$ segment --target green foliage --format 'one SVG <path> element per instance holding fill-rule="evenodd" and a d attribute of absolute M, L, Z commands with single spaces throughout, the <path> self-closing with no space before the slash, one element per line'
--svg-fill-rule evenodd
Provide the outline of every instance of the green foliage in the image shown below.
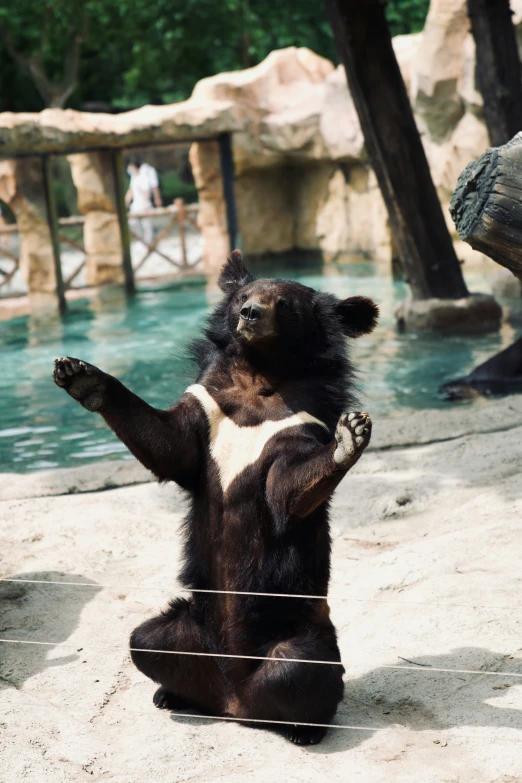
<path fill-rule="evenodd" d="M 101 102 L 124 108 L 150 103 L 168 102 L 187 98 L 198 79 L 223 71 L 247 67 L 261 61 L 271 50 L 289 46 L 305 46 L 332 60 L 337 61 L 332 35 L 321 0 L 301 0 L 297 3 L 271 0 L 4 0 L 0 5 L 0 29 L 3 33 L 3 45 L 0 39 L 0 110 L 40 110 L 45 103 L 22 62 L 15 63 L 7 50 L 6 34 L 13 48 L 26 59 L 33 58 L 39 63 L 49 80 L 59 83 L 68 72 L 67 57 L 71 55 L 71 44 L 78 35 L 82 38 L 78 83 L 67 105 L 77 108 L 86 102 Z M 422 28 L 430 0 L 389 0 L 386 9 L 392 34 L 414 32 Z"/>
<path fill-rule="evenodd" d="M 429 0 L 387 0 L 386 14 L 392 35 L 415 33 L 419 32 L 423 29 L 429 6 Z"/>
<path fill-rule="evenodd" d="M 182 197 L 186 203 L 192 203 L 198 200 L 197 188 L 194 183 L 188 183 L 183 181 L 177 172 L 172 171 L 158 172 L 160 186 L 160 190 L 164 206 L 165 205 L 171 204 L 175 198 Z"/>

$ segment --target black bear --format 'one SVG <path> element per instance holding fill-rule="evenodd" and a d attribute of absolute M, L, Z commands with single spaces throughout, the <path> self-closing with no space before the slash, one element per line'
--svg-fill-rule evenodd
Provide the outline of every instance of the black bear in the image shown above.
<path fill-rule="evenodd" d="M 298 745 L 320 742 L 343 694 L 343 668 L 326 598 L 330 571 L 329 498 L 337 485 L 362 454 L 371 437 L 371 421 L 366 413 L 344 412 L 353 405 L 351 368 L 344 338 L 370 333 L 376 324 L 379 308 L 368 298 L 356 296 L 343 300 L 290 281 L 256 278 L 245 269 L 239 251 L 234 251 L 222 270 L 219 284 L 225 296 L 209 319 L 204 338 L 193 345 L 193 356 L 200 370 L 197 380 L 169 411 L 153 409 L 114 378 L 87 363 L 71 358 L 55 360 L 54 380 L 87 409 L 98 412 L 141 463 L 163 481 L 173 480 L 188 492 L 192 505 L 185 524 L 184 564 L 180 581 L 193 592 L 190 598 L 176 598 L 165 612 L 135 628 L 130 643 L 134 665 L 159 685 L 153 701 L 159 708 L 186 709 L 269 725 L 286 722 L 286 735 Z M 160 654 L 163 649 L 200 655 Z M 323 724 L 317 727 L 291 725 L 300 723 Z"/>

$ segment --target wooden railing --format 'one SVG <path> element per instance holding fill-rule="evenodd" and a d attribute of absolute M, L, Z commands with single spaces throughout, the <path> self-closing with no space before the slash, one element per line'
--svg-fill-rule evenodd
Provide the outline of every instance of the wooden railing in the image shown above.
<path fill-rule="evenodd" d="M 131 219 L 152 219 L 168 215 L 169 221 L 158 233 L 150 244 L 135 232 L 130 230 L 131 237 L 145 246 L 146 253 L 133 268 L 134 273 L 141 269 L 146 262 L 155 253 L 172 265 L 179 272 L 185 272 L 199 263 L 200 259 L 190 265 L 188 261 L 186 235 L 186 224 L 199 231 L 196 218 L 199 207 L 197 203 L 185 205 L 183 198 L 176 198 L 172 205 L 152 209 L 148 211 L 129 215 Z M 2 224 L 0 228 L 0 255 L 14 262 L 14 267 L 7 272 L 0 264 L 0 289 L 6 286 L 14 276 L 19 268 L 20 260 L 17 255 L 3 245 L 3 237 L 18 233 L 18 226 L 14 224 Z M 65 244 L 84 255 L 82 260 L 63 282 L 65 291 L 69 288 L 85 266 L 87 254 L 83 245 L 78 241 L 68 236 L 63 231 L 59 231 L 58 238 L 61 243 Z M 174 258 L 157 246 L 176 228 L 180 239 L 181 255 L 181 262 Z M 72 216 L 58 219 L 58 228 L 81 227 L 85 224 L 85 216 Z"/>

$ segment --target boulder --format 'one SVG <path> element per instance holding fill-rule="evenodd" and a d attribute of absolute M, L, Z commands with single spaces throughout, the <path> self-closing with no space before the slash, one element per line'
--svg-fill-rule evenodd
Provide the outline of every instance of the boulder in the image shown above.
<path fill-rule="evenodd" d="M 480 293 L 473 293 L 467 298 L 456 300 L 439 299 L 413 300 L 411 298 L 400 304 L 396 311 L 397 320 L 400 328 L 413 331 L 430 331 L 449 334 L 481 334 L 498 331 L 502 318 L 502 309 L 492 296 Z"/>

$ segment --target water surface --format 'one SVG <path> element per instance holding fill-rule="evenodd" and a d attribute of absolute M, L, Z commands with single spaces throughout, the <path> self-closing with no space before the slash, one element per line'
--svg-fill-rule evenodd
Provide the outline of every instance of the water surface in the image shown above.
<path fill-rule="evenodd" d="M 220 296 L 202 286 L 187 285 L 169 289 L 142 291 L 128 301 L 121 291 L 110 291 L 100 298 L 73 301 L 65 317 L 41 322 L 31 316 L 0 322 L 0 471 L 36 471 L 61 466 L 77 466 L 103 459 L 128 458 L 128 452 L 99 416 L 86 411 L 52 383 L 53 358 L 67 355 L 83 359 L 114 375 L 152 405 L 164 408 L 173 403 L 194 379 L 194 367 L 183 358 L 187 342 L 198 334 L 207 314 Z M 359 373 L 360 396 L 365 409 L 369 410 L 374 420 L 415 410 L 448 406 L 435 395 L 440 383 L 470 371 L 474 366 L 510 343 L 517 333 L 506 325 L 499 334 L 483 337 L 446 337 L 396 333 L 393 310 L 407 292 L 404 283 L 395 282 L 372 262 L 360 262 L 338 269 L 329 265 L 323 272 L 277 270 L 282 275 L 342 297 L 360 293 L 375 298 L 381 309 L 381 323 L 373 334 L 353 341 L 353 358 Z M 473 272 L 467 278 L 473 290 L 489 291 L 487 279 Z"/>

